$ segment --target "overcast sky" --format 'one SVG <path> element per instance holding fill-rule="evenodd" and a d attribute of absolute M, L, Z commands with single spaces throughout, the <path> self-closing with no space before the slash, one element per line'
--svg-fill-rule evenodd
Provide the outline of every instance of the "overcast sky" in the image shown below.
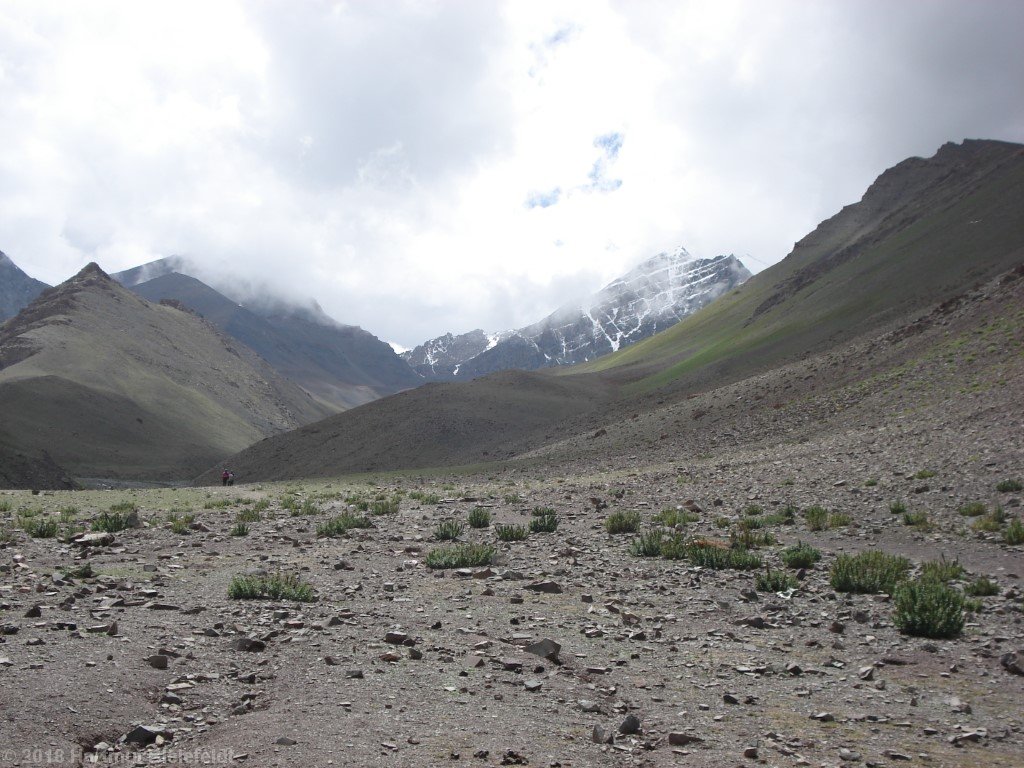
<path fill-rule="evenodd" d="M 32 276 L 56 284 L 92 260 L 112 272 L 171 254 L 189 256 L 217 275 L 316 300 L 337 320 L 360 325 L 384 339 L 409 346 L 446 331 L 501 330 L 533 322 L 574 297 L 591 292 L 650 255 L 683 246 L 696 257 L 735 252 L 753 272 L 779 260 L 817 223 L 858 198 L 879 172 L 910 155 L 931 156 L 943 142 L 971 137 L 1024 141 L 1024 3 L 1019 0 L 644 1 L 455 1 L 254 2 L 247 0 L 182 2 L 0 0 L 0 248 Z"/>

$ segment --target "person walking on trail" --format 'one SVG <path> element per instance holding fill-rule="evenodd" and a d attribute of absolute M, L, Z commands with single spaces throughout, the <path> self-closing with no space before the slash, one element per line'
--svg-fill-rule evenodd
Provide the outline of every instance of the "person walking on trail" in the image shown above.
<path fill-rule="evenodd" d="M 228 474 L 227 485 L 232 486 L 233 486 L 235 476 L 234 473 L 229 471 Z"/>
<path fill-rule="evenodd" d="M 231 480 L 232 474 L 226 468 L 222 471 L 221 478 L 222 482 L 222 486 L 228 485 L 230 478 Z"/>

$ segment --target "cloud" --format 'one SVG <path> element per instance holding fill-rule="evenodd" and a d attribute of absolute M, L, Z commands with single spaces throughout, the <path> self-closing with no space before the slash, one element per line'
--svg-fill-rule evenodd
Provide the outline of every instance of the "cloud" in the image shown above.
<path fill-rule="evenodd" d="M 446 331 L 497 330 L 531 323 L 574 296 L 593 291 L 654 253 L 683 245 L 696 256 L 748 252 L 762 264 L 774 263 L 820 221 L 857 198 L 881 171 L 910 155 L 931 155 L 943 142 L 970 137 L 1024 141 L 1024 53 L 1017 39 L 1024 24 L 1024 5 L 1014 0 L 838 3 L 648 0 L 642 4 L 603 0 L 512 2 L 255 3 L 232 0 L 220 2 L 55 4 L 10 0 L 0 10 L 0 246 L 31 275 L 56 283 L 93 259 L 112 272 L 170 254 L 185 254 L 228 281 L 318 301 L 330 315 L 408 347 Z"/>

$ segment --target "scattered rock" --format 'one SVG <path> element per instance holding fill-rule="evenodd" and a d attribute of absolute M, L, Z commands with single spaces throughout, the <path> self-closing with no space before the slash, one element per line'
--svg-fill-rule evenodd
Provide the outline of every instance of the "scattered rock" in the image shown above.
<path fill-rule="evenodd" d="M 556 582 L 548 580 L 549 581 L 543 581 L 535 582 L 525 585 L 524 589 L 536 592 L 554 594 L 558 594 L 563 592 L 562 587 Z"/>
<path fill-rule="evenodd" d="M 553 640 L 546 638 L 526 646 L 524 650 L 528 653 L 544 658 L 556 664 L 560 662 L 559 657 L 559 653 L 561 649 L 561 645 Z"/>

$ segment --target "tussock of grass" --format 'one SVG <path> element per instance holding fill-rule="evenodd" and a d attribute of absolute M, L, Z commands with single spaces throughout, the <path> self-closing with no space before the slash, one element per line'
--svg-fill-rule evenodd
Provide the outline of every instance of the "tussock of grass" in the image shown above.
<path fill-rule="evenodd" d="M 986 506 L 984 503 L 975 501 L 965 504 L 959 507 L 958 511 L 961 516 L 970 517 L 979 517 L 985 515 L 988 511 Z"/>
<path fill-rule="evenodd" d="M 686 547 L 686 558 L 695 565 L 718 570 L 728 569 L 733 570 L 750 570 L 762 567 L 762 561 L 758 556 L 741 549 L 725 548 L 705 543 L 695 542 Z"/>
<path fill-rule="evenodd" d="M 927 580 L 938 581 L 944 583 L 960 578 L 964 575 L 964 569 L 957 560 L 947 561 L 943 555 L 939 560 L 927 561 L 922 564 L 921 580 Z"/>
<path fill-rule="evenodd" d="M 1024 485 L 1019 481 L 1014 479 L 1010 479 L 999 482 L 996 486 L 996 490 L 1001 493 L 1018 492 L 1024 489 Z"/>
<path fill-rule="evenodd" d="M 190 513 L 179 516 L 176 514 L 171 514 L 168 519 L 169 527 L 175 534 L 180 535 L 189 534 L 191 531 L 190 526 L 195 520 L 195 515 Z"/>
<path fill-rule="evenodd" d="M 553 511 L 548 514 L 533 517 L 530 522 L 529 527 L 531 533 L 552 533 L 556 531 L 558 526 L 558 519 Z"/>
<path fill-rule="evenodd" d="M 316 533 L 318 537 L 340 537 L 345 535 L 350 530 L 360 528 L 366 529 L 375 527 L 371 520 L 364 516 L 360 516 L 347 512 L 343 513 L 328 520 L 318 525 Z"/>
<path fill-rule="evenodd" d="M 897 515 L 901 515 L 907 513 L 907 508 L 906 504 L 902 501 L 897 500 L 892 502 L 889 506 L 889 510 L 892 514 Z"/>
<path fill-rule="evenodd" d="M 228 597 L 234 599 L 254 599 L 287 600 L 302 602 L 311 602 L 314 596 L 312 587 L 303 581 L 296 575 L 279 573 L 266 576 L 254 576 L 238 575 L 233 578 L 228 590 Z"/>
<path fill-rule="evenodd" d="M 57 520 L 49 517 L 35 516 L 27 517 L 23 516 L 18 519 L 19 527 L 32 538 L 53 538 L 57 536 L 59 530 L 59 526 Z"/>
<path fill-rule="evenodd" d="M 994 596 L 999 594 L 1000 590 L 999 586 L 993 581 L 985 577 L 979 577 L 965 586 L 964 589 L 965 594 L 975 597 L 979 597 Z"/>
<path fill-rule="evenodd" d="M 927 513 L 923 511 L 916 511 L 912 512 L 906 512 L 903 514 L 902 521 L 905 526 L 912 527 L 918 530 L 924 531 L 928 531 L 932 529 L 932 524 L 929 519 Z"/>
<path fill-rule="evenodd" d="M 1014 518 L 1009 524 L 1004 532 L 1004 540 L 1007 544 L 1014 545 L 1024 544 L 1024 525 L 1019 518 Z"/>
<path fill-rule="evenodd" d="M 876 550 L 872 550 L 852 555 L 838 555 L 831 570 L 830 579 L 831 585 L 835 591 L 868 594 L 883 592 L 891 594 L 898 583 L 905 579 L 910 568 L 910 563 L 906 558 L 890 555 Z"/>
<path fill-rule="evenodd" d="M 788 547 L 780 552 L 780 557 L 786 567 L 795 569 L 806 568 L 810 568 L 821 559 L 821 552 L 813 546 L 799 541 L 797 544 Z"/>
<path fill-rule="evenodd" d="M 476 507 L 469 513 L 468 522 L 470 527 L 476 529 L 481 529 L 489 527 L 491 523 L 491 514 L 488 510 L 481 507 Z"/>
<path fill-rule="evenodd" d="M 632 512 L 618 511 L 613 513 L 606 518 L 604 523 L 606 531 L 610 534 L 634 533 L 638 532 L 641 524 L 641 517 L 639 512 L 631 511 Z"/>
<path fill-rule="evenodd" d="M 394 514 L 399 512 L 401 497 L 395 496 L 390 498 L 373 500 L 369 505 L 369 511 L 374 515 L 381 515 Z"/>
<path fill-rule="evenodd" d="M 666 508 L 654 516 L 654 523 L 671 528 L 690 523 L 694 523 L 699 521 L 700 517 L 697 513 L 682 509 Z"/>
<path fill-rule="evenodd" d="M 665 537 L 662 532 L 656 530 L 641 535 L 630 544 L 630 553 L 635 556 L 642 557 L 660 557 L 662 554 L 662 544 Z"/>
<path fill-rule="evenodd" d="M 249 526 L 244 522 L 238 522 L 230 529 L 229 534 L 234 537 L 243 537 L 248 535 L 250 531 Z"/>
<path fill-rule="evenodd" d="M 506 525 L 499 524 L 494 526 L 495 533 L 498 539 L 505 542 L 525 540 L 528 536 L 529 532 L 525 525 L 514 525 L 510 524 Z"/>
<path fill-rule="evenodd" d="M 435 529 L 434 534 L 434 538 L 439 541 L 453 541 L 458 539 L 464 531 L 464 525 L 456 521 L 442 521 Z"/>
<path fill-rule="evenodd" d="M 123 504 L 111 506 L 110 512 L 103 512 L 92 522 L 91 529 L 95 531 L 114 533 L 128 529 L 141 527 L 137 508 L 132 503 L 127 507 Z"/>
<path fill-rule="evenodd" d="M 765 571 L 756 575 L 755 583 L 757 590 L 768 592 L 784 592 L 790 589 L 795 589 L 799 586 L 796 578 L 790 574 L 779 570 L 766 569 Z"/>
<path fill-rule="evenodd" d="M 819 506 L 812 506 L 804 511 L 805 520 L 810 531 L 822 531 L 828 529 L 828 518 L 829 514 L 827 510 Z"/>
<path fill-rule="evenodd" d="M 756 549 L 765 546 L 770 546 L 777 543 L 777 539 L 770 531 L 754 530 L 745 530 L 741 528 L 730 532 L 730 543 L 732 548 L 737 549 Z"/>
<path fill-rule="evenodd" d="M 964 625 L 964 598 L 960 592 L 938 581 L 923 579 L 903 582 L 896 589 L 894 596 L 894 623 L 901 633 L 913 636 L 940 639 L 954 638 L 959 635 Z"/>
<path fill-rule="evenodd" d="M 1002 508 L 999 507 L 983 517 L 975 518 L 971 524 L 972 531 L 980 532 L 998 533 L 1001 529 L 1006 520 L 1006 515 Z"/>
<path fill-rule="evenodd" d="M 425 558 L 425 563 L 429 568 L 438 569 L 473 567 L 478 567 L 490 564 L 493 560 L 495 553 L 495 547 L 488 545 L 466 543 L 437 548 L 430 551 Z"/>
<path fill-rule="evenodd" d="M 236 515 L 235 519 L 237 523 L 252 523 L 261 521 L 262 517 L 260 510 L 254 508 L 240 510 Z"/>

